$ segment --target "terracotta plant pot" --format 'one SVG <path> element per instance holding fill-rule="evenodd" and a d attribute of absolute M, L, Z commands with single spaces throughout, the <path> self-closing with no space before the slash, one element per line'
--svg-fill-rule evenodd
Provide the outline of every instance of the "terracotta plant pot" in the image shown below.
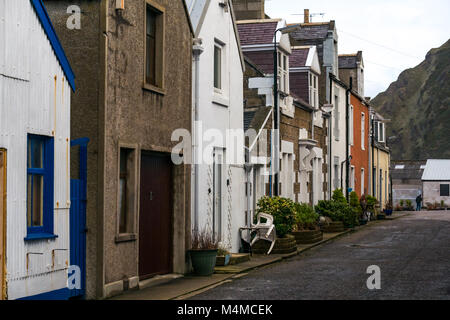
<path fill-rule="evenodd" d="M 216 249 L 214 250 L 191 250 L 189 251 L 193 268 L 196 275 L 203 276 L 209 276 L 213 274 L 216 263 L 217 254 L 218 250 Z"/>

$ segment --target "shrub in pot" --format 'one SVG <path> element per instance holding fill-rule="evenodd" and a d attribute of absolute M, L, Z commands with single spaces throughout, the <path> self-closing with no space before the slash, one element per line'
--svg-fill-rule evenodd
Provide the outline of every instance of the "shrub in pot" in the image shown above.
<path fill-rule="evenodd" d="M 323 239 L 323 232 L 319 229 L 318 224 L 319 215 L 316 213 L 312 207 L 306 204 L 295 203 L 294 205 L 296 217 L 296 224 L 295 229 L 292 233 L 296 240 L 297 244 L 309 244 L 318 242 Z"/>
<path fill-rule="evenodd" d="M 412 202 L 411 200 L 407 200 L 406 202 L 407 210 L 410 211 L 414 211 L 414 206 L 413 208 Z"/>
<path fill-rule="evenodd" d="M 358 197 L 357 193 L 353 191 L 353 192 L 350 193 L 350 206 L 359 220 L 359 224 L 366 224 L 367 220 L 364 214 L 363 209 L 361 205 L 360 200 Z M 367 208 L 367 201 L 364 197 L 365 205 Z"/>
<path fill-rule="evenodd" d="M 218 242 L 214 238 L 214 236 L 212 232 L 206 229 L 202 231 L 194 230 L 192 233 L 192 239 L 191 250 L 189 250 L 190 255 L 193 268 L 196 275 L 203 276 L 211 276 L 214 272 L 214 268 L 216 264 L 216 260 L 218 251 Z"/>
<path fill-rule="evenodd" d="M 278 197 L 264 197 L 259 200 L 257 213 L 266 213 L 272 215 L 274 219 L 274 223 L 276 230 L 277 238 L 272 253 L 277 254 L 285 254 L 297 251 L 295 238 L 289 234 L 293 231 L 296 223 L 296 219 L 294 206 L 294 202 L 289 199 Z M 252 251 L 257 254 L 265 254 L 268 250 L 270 246 L 269 242 L 260 239 L 252 248 Z"/>
<path fill-rule="evenodd" d="M 289 233 L 293 231 L 296 221 L 294 205 L 293 201 L 289 199 L 278 197 L 262 197 L 258 202 L 258 213 L 266 213 L 272 215 L 274 219 L 274 223 L 276 228 L 277 237 L 282 238 L 286 237 Z"/>
<path fill-rule="evenodd" d="M 322 216 L 331 218 L 335 222 L 342 222 L 346 228 L 352 228 L 358 224 L 358 219 L 357 215 L 350 205 L 346 201 L 343 195 L 342 190 L 339 189 L 334 191 L 333 197 L 331 201 L 324 201 L 326 200 L 319 201 L 318 205 L 315 207 L 315 211 Z"/>

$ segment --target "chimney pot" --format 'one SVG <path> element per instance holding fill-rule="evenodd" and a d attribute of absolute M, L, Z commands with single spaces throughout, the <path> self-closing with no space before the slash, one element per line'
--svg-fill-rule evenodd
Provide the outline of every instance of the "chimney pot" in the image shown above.
<path fill-rule="evenodd" d="M 304 9 L 304 23 L 310 23 L 310 13 L 309 9 Z"/>

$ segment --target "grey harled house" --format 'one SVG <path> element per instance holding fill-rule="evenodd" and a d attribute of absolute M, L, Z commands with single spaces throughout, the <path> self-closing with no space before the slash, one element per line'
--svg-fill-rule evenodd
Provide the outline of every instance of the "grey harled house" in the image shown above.
<path fill-rule="evenodd" d="M 191 129 L 191 97 L 192 31 L 183 0 L 140 0 L 126 1 L 124 10 L 116 9 L 116 0 L 81 0 L 76 2 L 44 0 L 46 7 L 77 77 L 77 92 L 72 95 L 71 133 L 73 139 L 90 137 L 88 156 L 86 290 L 88 299 L 107 297 L 137 286 L 144 280 L 156 275 L 188 272 L 187 251 L 190 240 L 190 165 L 174 166 L 169 155 L 175 143 L 171 141 L 172 132 L 177 128 Z M 65 26 L 70 15 L 67 10 L 73 3 L 81 8 L 81 29 L 70 30 Z"/>

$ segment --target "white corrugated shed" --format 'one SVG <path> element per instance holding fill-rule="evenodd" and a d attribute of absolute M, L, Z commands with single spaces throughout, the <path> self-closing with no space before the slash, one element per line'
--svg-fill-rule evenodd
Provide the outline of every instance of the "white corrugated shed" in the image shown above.
<path fill-rule="evenodd" d="M 450 159 L 439 160 L 433 159 L 432 160 L 428 160 L 423 174 L 422 179 L 424 181 L 450 181 Z"/>
<path fill-rule="evenodd" d="M 55 47 L 36 12 L 34 5 L 42 5 L 42 1 L 33 3 L 29 0 L 0 0 L 0 147 L 7 151 L 7 268 L 7 289 L 8 299 L 24 298 L 61 289 L 67 287 L 67 270 L 70 258 L 69 254 L 70 244 L 69 216 L 70 202 L 70 102 L 71 88 L 61 63 L 58 59 Z M 54 138 L 54 233 L 58 238 L 51 240 L 25 241 L 27 234 L 27 134 L 36 134 Z"/>

